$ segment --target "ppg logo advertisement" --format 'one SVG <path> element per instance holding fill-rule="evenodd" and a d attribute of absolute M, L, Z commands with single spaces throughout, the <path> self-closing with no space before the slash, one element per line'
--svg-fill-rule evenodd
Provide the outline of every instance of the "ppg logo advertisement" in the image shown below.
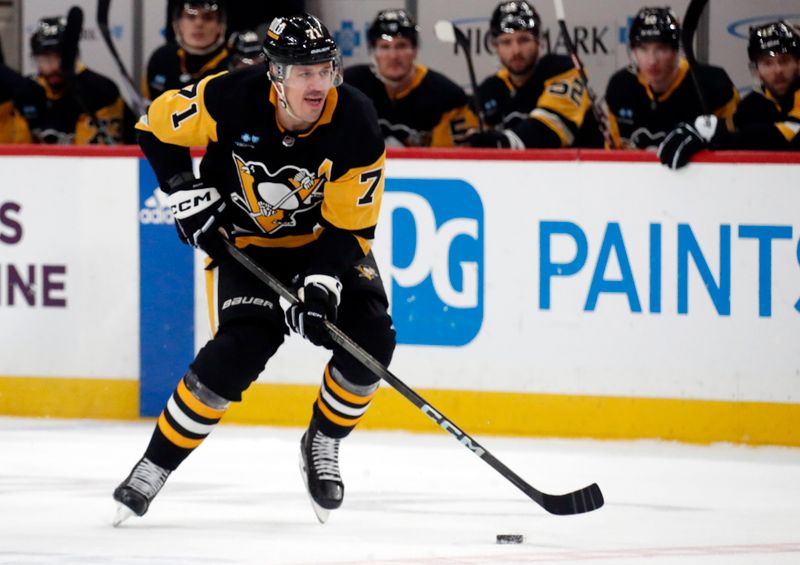
<path fill-rule="evenodd" d="M 471 342 L 481 329 L 484 309 L 484 215 L 482 202 L 474 187 L 464 180 L 446 179 L 391 179 L 386 180 L 379 240 L 387 243 L 375 251 L 381 262 L 399 343 L 417 345 L 460 346 Z"/>

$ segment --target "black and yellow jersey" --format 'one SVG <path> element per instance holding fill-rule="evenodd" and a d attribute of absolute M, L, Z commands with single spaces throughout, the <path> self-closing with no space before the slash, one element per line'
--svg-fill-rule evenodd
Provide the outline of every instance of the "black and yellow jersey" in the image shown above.
<path fill-rule="evenodd" d="M 583 84 L 569 57 L 561 55 L 548 54 L 541 57 L 537 62 L 532 75 L 521 87 L 516 88 L 511 81 L 507 69 L 502 69 L 482 82 L 478 89 L 487 125 L 500 129 L 511 130 L 530 148 L 585 147 L 603 147 L 603 138 L 591 109 L 588 93 L 584 92 Z"/>
<path fill-rule="evenodd" d="M 143 92 L 146 98 L 151 100 L 156 98 L 168 90 L 179 89 L 206 77 L 228 69 L 229 53 L 225 46 L 205 55 L 194 55 L 187 52 L 175 44 L 168 43 L 158 48 L 151 54 L 147 67 L 146 81 L 144 85 Z"/>
<path fill-rule="evenodd" d="M 204 146 L 208 148 L 200 164 L 200 174 L 206 185 L 215 187 L 227 201 L 228 218 L 233 222 L 237 246 L 295 248 L 319 241 L 317 272 L 338 272 L 347 262 L 368 253 L 373 238 L 383 192 L 385 148 L 373 106 L 363 94 L 346 84 L 329 91 L 320 119 L 309 130 L 302 132 L 286 131 L 277 121 L 277 94 L 268 77 L 265 65 L 259 64 L 232 73 L 224 72 L 179 90 L 169 91 L 155 100 L 137 126 L 140 144 L 154 169 L 164 192 L 173 192 L 179 181 L 192 170 L 189 147 Z"/>
<path fill-rule="evenodd" d="M 91 144 L 105 144 L 109 145 L 122 143 L 122 128 L 125 106 L 115 82 L 81 65 L 73 78 L 71 85 L 61 91 L 53 91 L 42 77 L 37 77 L 35 88 L 27 88 L 18 95 L 16 104 L 22 119 L 17 121 L 17 141 L 25 143 L 70 144 L 80 145 Z"/>
<path fill-rule="evenodd" d="M 408 86 L 394 97 L 390 97 L 383 82 L 375 75 L 370 65 L 358 65 L 347 68 L 344 74 L 345 82 L 358 89 L 371 99 L 377 111 L 381 129 L 388 146 L 433 147 L 455 146 L 463 143 L 467 130 L 478 126 L 477 117 L 471 109 L 467 95 L 459 86 L 443 75 L 417 63 L 415 77 Z"/>
<path fill-rule="evenodd" d="M 775 97 L 765 88 L 750 93 L 743 98 L 734 116 L 737 143 L 734 148 L 761 150 L 795 150 L 800 149 L 800 92 L 800 77 L 783 97 Z"/>
<path fill-rule="evenodd" d="M 618 71 L 610 78 L 606 93 L 606 101 L 609 112 L 609 125 L 616 147 L 629 148 L 655 148 L 680 122 L 693 123 L 697 117 L 703 114 L 703 108 L 689 72 L 688 62 L 681 57 L 676 77 L 665 93 L 655 94 L 642 76 L 632 66 Z M 732 118 L 739 101 L 738 92 L 727 74 L 722 68 L 708 65 L 697 65 L 696 73 L 709 111 L 727 123 L 729 130 L 733 128 Z"/>

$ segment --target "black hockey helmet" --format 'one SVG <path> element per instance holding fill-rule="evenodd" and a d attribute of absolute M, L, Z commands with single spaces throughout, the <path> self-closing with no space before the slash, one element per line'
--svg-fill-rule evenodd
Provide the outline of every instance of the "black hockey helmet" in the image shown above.
<path fill-rule="evenodd" d="M 341 71 L 342 65 L 339 50 L 334 39 L 328 30 L 317 17 L 304 13 L 290 16 L 280 16 L 273 19 L 267 31 L 263 46 L 263 51 L 270 66 L 270 74 L 273 81 L 279 82 L 286 77 L 286 68 L 290 65 L 310 65 L 332 61 L 336 75 L 334 86 L 341 84 Z"/>
<path fill-rule="evenodd" d="M 403 37 L 409 39 L 414 46 L 418 46 L 418 40 L 419 28 L 413 19 L 407 11 L 403 9 L 387 9 L 379 12 L 367 31 L 367 37 L 369 45 L 373 48 L 379 39 L 390 39 L 396 37 Z"/>
<path fill-rule="evenodd" d="M 492 14 L 490 21 L 490 34 L 495 38 L 504 33 L 512 33 L 516 31 L 526 31 L 530 32 L 538 39 L 540 35 L 541 27 L 541 20 L 539 15 L 533 7 L 524 0 L 510 0 L 497 5 Z"/>
<path fill-rule="evenodd" d="M 643 7 L 638 11 L 631 24 L 629 32 L 629 42 L 631 49 L 645 43 L 654 42 L 667 44 L 675 49 L 679 49 L 681 31 L 679 22 L 674 12 L 669 7 Z"/>
<path fill-rule="evenodd" d="M 185 11 L 200 10 L 204 10 L 215 13 L 218 15 L 220 21 L 225 23 L 227 18 L 224 2 L 221 0 L 179 0 L 175 3 L 174 12 L 172 15 L 174 20 L 181 16 Z"/>
<path fill-rule="evenodd" d="M 252 30 L 244 30 L 231 34 L 228 43 L 228 49 L 230 53 L 232 67 L 237 67 L 241 65 L 251 65 L 260 62 L 264 55 L 262 42 L 258 34 Z"/>
<path fill-rule="evenodd" d="M 748 47 L 748 56 L 750 61 L 754 63 L 763 56 L 773 56 L 779 54 L 788 53 L 800 58 L 800 37 L 795 29 L 784 21 L 777 21 L 750 28 Z"/>
<path fill-rule="evenodd" d="M 40 19 L 30 40 L 32 55 L 39 55 L 48 52 L 60 52 L 62 49 L 66 26 L 66 19 L 63 17 L 48 17 Z"/>

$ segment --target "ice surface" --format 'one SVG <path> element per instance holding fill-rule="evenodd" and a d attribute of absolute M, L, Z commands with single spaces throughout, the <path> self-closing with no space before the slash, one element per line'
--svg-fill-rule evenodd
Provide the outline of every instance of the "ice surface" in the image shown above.
<path fill-rule="evenodd" d="M 606 506 L 596 512 L 574 517 L 550 516 L 482 461 L 443 433 L 416 434 L 357 431 L 342 444 L 341 465 L 346 487 L 345 503 L 324 526 L 316 521 L 296 466 L 301 430 L 223 425 L 172 475 L 144 518 L 132 518 L 116 530 L 109 525 L 116 509 L 110 493 L 141 455 L 150 437 L 152 422 L 129 423 L 0 418 L 0 564 L 141 565 L 269 564 L 443 564 L 524 563 L 781 564 L 800 563 L 800 449 L 743 447 L 726 445 L 694 446 L 657 442 L 597 442 L 479 437 L 479 441 L 525 480 L 542 490 L 559 494 L 598 481 L 606 497 Z M 523 533 L 526 542 L 519 545 L 496 545 L 497 533 Z"/>

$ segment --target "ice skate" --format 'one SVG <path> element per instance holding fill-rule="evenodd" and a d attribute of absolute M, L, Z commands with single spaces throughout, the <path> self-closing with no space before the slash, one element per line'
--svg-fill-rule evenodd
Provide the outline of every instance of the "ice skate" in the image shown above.
<path fill-rule="evenodd" d="M 309 495 L 314 512 L 321 523 L 325 523 L 329 516 L 330 511 L 341 506 L 344 494 L 344 487 L 340 474 L 338 462 L 338 450 L 341 439 L 328 437 L 316 428 L 316 424 L 312 423 L 301 439 L 300 459 L 299 459 L 301 474 Z"/>
<path fill-rule="evenodd" d="M 163 486 L 171 471 L 163 468 L 153 463 L 147 458 L 142 458 L 134 467 L 129 475 L 113 492 L 113 498 L 118 504 L 117 512 L 111 524 L 116 527 L 133 515 L 142 516 L 146 513 L 151 502 Z"/>

